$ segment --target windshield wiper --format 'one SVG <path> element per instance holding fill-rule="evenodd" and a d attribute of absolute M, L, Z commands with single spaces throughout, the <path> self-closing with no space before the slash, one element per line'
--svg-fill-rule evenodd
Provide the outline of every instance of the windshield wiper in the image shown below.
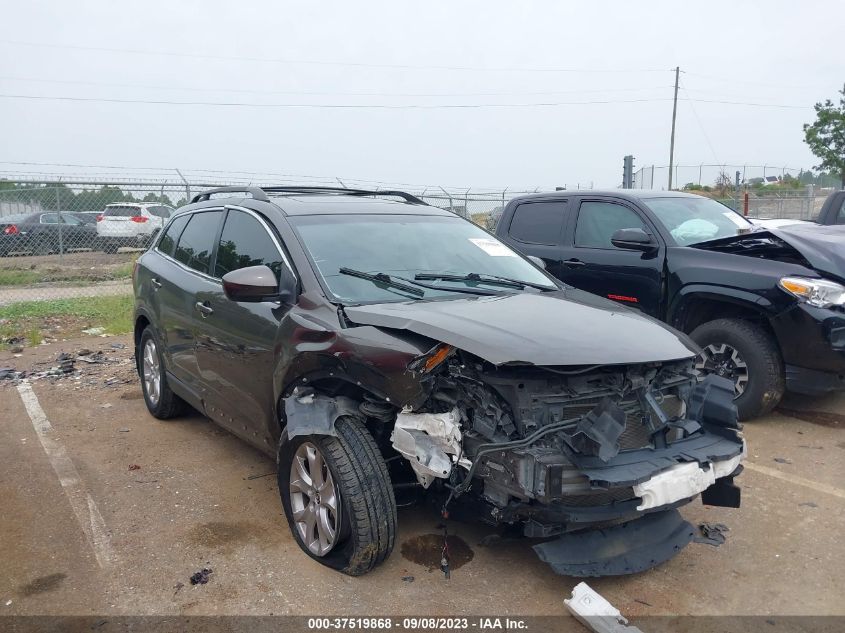
<path fill-rule="evenodd" d="M 498 294 L 494 291 L 480 288 L 447 288 L 438 285 L 422 283 L 405 277 L 380 272 L 376 273 L 369 273 L 345 267 L 341 267 L 339 273 L 365 279 L 414 294 L 415 296 L 422 297 L 425 291 L 419 289 L 424 288 L 428 289 L 486 296 Z"/>
<path fill-rule="evenodd" d="M 396 281 L 389 275 L 385 273 L 369 273 L 345 267 L 341 267 L 338 273 L 372 281 L 375 283 L 402 290 L 418 297 L 424 296 L 424 291 L 414 285 L 409 284 Z"/>
<path fill-rule="evenodd" d="M 414 276 L 414 280 L 433 280 L 456 281 L 471 281 L 475 282 L 514 288 L 520 288 L 529 287 L 541 290 L 557 290 L 558 287 L 493 275 L 486 274 L 472 273 L 465 274 L 437 273 L 419 273 Z"/>

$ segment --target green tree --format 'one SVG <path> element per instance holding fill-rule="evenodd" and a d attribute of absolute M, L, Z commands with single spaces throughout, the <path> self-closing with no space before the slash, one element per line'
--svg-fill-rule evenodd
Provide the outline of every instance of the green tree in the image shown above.
<path fill-rule="evenodd" d="M 841 92 L 838 107 L 829 99 L 823 103 L 815 103 L 816 121 L 812 124 L 805 124 L 803 128 L 805 135 L 805 141 L 813 153 L 822 161 L 815 169 L 822 170 L 828 170 L 840 175 L 841 186 L 845 189 L 845 87 Z"/>

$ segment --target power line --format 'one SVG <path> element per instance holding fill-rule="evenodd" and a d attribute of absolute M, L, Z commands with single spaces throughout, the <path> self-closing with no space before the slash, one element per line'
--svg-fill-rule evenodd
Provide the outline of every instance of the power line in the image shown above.
<path fill-rule="evenodd" d="M 618 104 L 654 102 L 671 100 L 671 98 L 632 99 L 529 103 L 491 104 L 331 104 L 321 104 L 222 102 L 156 100 L 58 96 L 11 94 L 0 94 L 0 98 L 14 99 L 83 102 L 191 106 L 272 108 L 378 109 L 468 109 L 491 108 L 550 107 L 577 105 Z"/>
<path fill-rule="evenodd" d="M 296 95 L 301 96 L 350 96 L 373 97 L 396 97 L 400 98 L 415 97 L 467 97 L 490 96 L 531 96 L 565 94 L 579 94 L 621 92 L 636 92 L 654 90 L 663 90 L 666 86 L 563 90 L 562 91 L 510 92 L 435 93 L 407 93 L 349 92 L 299 91 L 242 89 L 222 87 L 218 88 L 188 87 L 172 84 L 168 86 L 158 85 L 118 83 L 83 80 L 69 80 L 23 77 L 0 76 L 0 80 L 71 85 L 79 85 L 177 91 L 212 93 L 219 92 L 230 93 Z"/>
<path fill-rule="evenodd" d="M 581 105 L 623 104 L 673 101 L 671 97 L 663 98 L 573 101 L 527 103 L 449 104 L 347 104 L 276 103 L 185 101 L 107 98 L 14 94 L 0 94 L 0 98 L 11 99 L 131 104 L 228 107 L 270 108 L 361 109 L 462 109 L 551 107 Z M 755 107 L 793 109 L 809 109 L 813 106 L 700 99 L 687 99 L 683 100 L 700 103 Z"/>
<path fill-rule="evenodd" d="M 695 108 L 693 101 L 688 100 L 691 109 L 708 146 L 715 160 L 718 161 L 718 157 L 713 145 Z M 685 94 L 689 97 L 688 91 L 682 80 L 680 80 L 680 85 Z"/>
<path fill-rule="evenodd" d="M 159 51 L 139 49 L 129 49 L 34 42 L 15 40 L 0 40 L 0 43 L 32 47 L 147 55 L 201 59 L 213 59 L 223 61 L 255 62 L 289 64 L 373 68 L 401 70 L 436 70 L 486 72 L 533 72 L 588 73 L 617 73 L 622 74 L 639 72 L 644 73 L 667 72 L 667 69 L 660 68 L 638 69 L 587 69 L 565 68 L 457 66 L 439 65 L 386 64 L 379 64 L 339 61 L 290 59 L 282 58 L 243 57 L 169 51 Z"/>

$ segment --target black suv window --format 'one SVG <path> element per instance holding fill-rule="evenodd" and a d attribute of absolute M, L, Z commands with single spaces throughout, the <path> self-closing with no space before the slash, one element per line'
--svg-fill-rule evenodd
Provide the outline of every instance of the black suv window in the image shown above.
<path fill-rule="evenodd" d="M 209 212 L 199 212 L 192 214 L 178 241 L 174 256 L 176 260 L 197 271 L 209 274 L 210 261 L 218 226 L 222 211 L 211 211 Z"/>
<path fill-rule="evenodd" d="M 558 244 L 566 212 L 566 201 L 556 201 L 554 202 L 536 202 L 520 204 L 515 210 L 510 227 L 510 236 L 521 242 L 539 244 L 554 245 Z"/>
<path fill-rule="evenodd" d="M 230 210 L 226 219 L 218 248 L 215 269 L 215 277 L 221 277 L 231 271 L 250 266 L 265 265 L 272 269 L 278 280 L 283 260 L 278 249 L 265 228 L 258 220 L 246 213 L 240 211 Z"/>
<path fill-rule="evenodd" d="M 171 223 L 158 245 L 158 249 L 169 256 L 173 256 L 174 248 L 182 231 L 190 218 L 189 214 L 177 218 Z"/>
<path fill-rule="evenodd" d="M 170 211 L 167 207 L 161 206 L 153 206 L 147 208 L 148 212 L 153 215 L 162 218 L 166 219 L 170 217 Z"/>
<path fill-rule="evenodd" d="M 580 206 L 575 234 L 575 245 L 581 247 L 612 249 L 611 237 L 618 229 L 633 228 L 648 229 L 637 213 L 622 205 L 614 203 L 593 201 L 585 201 Z"/>

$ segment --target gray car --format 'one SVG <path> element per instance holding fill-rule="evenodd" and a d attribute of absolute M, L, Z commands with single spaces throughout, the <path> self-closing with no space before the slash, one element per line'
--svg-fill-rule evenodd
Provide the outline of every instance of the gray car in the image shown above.
<path fill-rule="evenodd" d="M 676 509 L 700 496 L 707 504 L 739 507 L 739 489 L 734 483 L 744 452 L 729 381 L 713 376 L 697 384 L 693 367 L 696 345 L 667 326 L 607 300 L 567 287 L 476 225 L 405 193 L 319 188 L 277 187 L 206 191 L 176 213 L 138 262 L 134 273 L 136 357 L 146 405 L 153 416 L 169 419 L 189 405 L 277 460 L 281 503 L 296 541 L 307 556 L 349 575 L 364 574 L 389 556 L 397 536 L 396 491 L 434 499 L 445 516 L 467 515 L 495 526 L 516 528 L 537 541 L 536 552 L 559 573 L 583 576 L 634 573 L 668 560 L 692 540 L 693 530 Z"/>

